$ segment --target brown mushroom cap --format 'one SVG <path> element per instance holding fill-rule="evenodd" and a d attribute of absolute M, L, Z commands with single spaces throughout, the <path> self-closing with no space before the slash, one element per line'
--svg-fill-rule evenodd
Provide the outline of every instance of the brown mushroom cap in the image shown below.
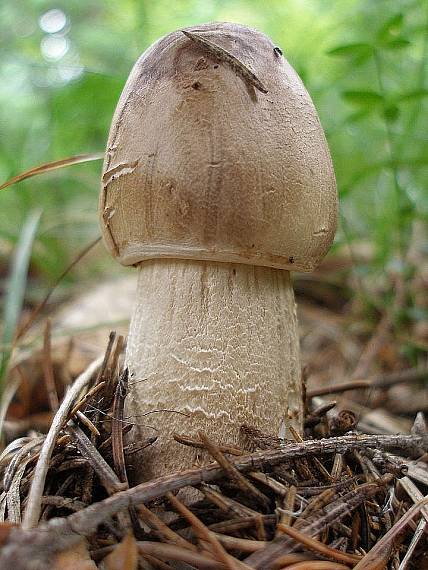
<path fill-rule="evenodd" d="M 337 219 L 337 198 L 334 174 L 327 143 L 314 106 L 299 77 L 270 39 L 260 32 L 233 23 L 211 23 L 187 30 L 196 34 L 196 40 L 179 31 L 167 35 L 150 47 L 136 63 L 123 91 L 112 122 L 102 180 L 100 215 L 104 239 L 111 253 L 124 265 L 136 264 L 147 259 L 160 258 L 192 259 L 235 262 L 309 272 L 322 260 L 333 240 Z M 198 36 L 209 41 L 208 47 L 197 40 Z M 250 72 L 262 83 L 260 87 Z"/>

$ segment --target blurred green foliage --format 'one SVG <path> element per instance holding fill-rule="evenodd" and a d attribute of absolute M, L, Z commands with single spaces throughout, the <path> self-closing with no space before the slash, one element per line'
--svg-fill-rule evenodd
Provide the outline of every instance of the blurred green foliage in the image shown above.
<path fill-rule="evenodd" d="M 427 128 L 428 2 L 424 0 L 264 0 L 119 0 L 2 0 L 0 7 L 0 182 L 34 165 L 80 153 L 103 151 L 114 108 L 127 76 L 138 55 L 159 36 L 178 28 L 212 20 L 237 21 L 257 28 L 269 34 L 301 76 L 316 105 L 332 151 L 341 199 L 341 224 L 335 247 L 346 242 L 351 248 L 367 242 L 374 248 L 374 260 L 356 267 L 361 277 L 382 278 L 391 271 L 401 271 L 416 225 L 428 219 L 428 161 Z M 59 274 L 82 246 L 98 234 L 96 211 L 100 162 L 73 167 L 24 182 L 0 194 L 0 254 L 7 258 L 18 240 L 21 226 L 31 210 L 42 207 L 43 215 L 33 254 L 33 266 L 49 281 Z M 115 265 L 101 255 L 79 275 L 95 274 Z"/>

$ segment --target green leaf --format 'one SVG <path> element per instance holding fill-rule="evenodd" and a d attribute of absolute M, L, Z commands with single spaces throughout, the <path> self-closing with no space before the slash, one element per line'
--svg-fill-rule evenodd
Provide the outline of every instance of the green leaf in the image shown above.
<path fill-rule="evenodd" d="M 402 13 L 397 13 L 390 17 L 379 29 L 377 36 L 379 40 L 385 40 L 389 37 L 398 35 L 401 31 L 402 26 L 404 21 L 404 17 Z"/>
<path fill-rule="evenodd" d="M 359 107 L 358 110 L 357 110 L 346 117 L 345 124 L 351 124 L 356 123 L 362 120 L 367 117 L 370 113 L 370 109 L 362 107 Z"/>
<path fill-rule="evenodd" d="M 392 105 L 388 105 L 385 109 L 385 116 L 388 120 L 392 121 L 396 121 L 399 117 L 400 111 L 397 105 L 391 104 Z"/>
<path fill-rule="evenodd" d="M 372 49 L 371 45 L 367 43 L 348 43 L 350 44 L 345 44 L 337 46 L 328 51 L 327 54 L 332 56 L 336 56 L 361 55 L 364 53 L 371 53 Z"/>
<path fill-rule="evenodd" d="M 383 47 L 389 49 L 401 49 L 406 47 L 410 45 L 410 41 L 403 37 L 398 37 L 386 42 L 382 44 Z"/>
<path fill-rule="evenodd" d="M 402 29 L 404 21 L 404 17 L 402 13 L 398 13 L 389 18 L 380 28 L 377 35 L 377 43 L 380 48 L 389 49 L 401 49 L 407 47 L 411 43 L 407 38 L 402 35 Z"/>
<path fill-rule="evenodd" d="M 397 99 L 399 101 L 409 101 L 418 100 L 428 96 L 428 89 L 416 89 L 400 95 Z"/>
<path fill-rule="evenodd" d="M 3 333 L 2 340 L 3 352 L 0 358 L 0 387 L 4 383 L 4 378 L 12 351 L 12 345 L 17 325 L 22 309 L 26 287 L 28 269 L 32 248 L 39 224 L 41 216 L 41 209 L 30 212 L 21 231 L 16 249 L 13 256 L 8 285 L 4 309 L 3 322 Z"/>
<path fill-rule="evenodd" d="M 342 97 L 347 101 L 354 104 L 377 104 L 382 103 L 383 99 L 382 95 L 375 91 L 369 90 L 350 90 L 342 92 Z"/>

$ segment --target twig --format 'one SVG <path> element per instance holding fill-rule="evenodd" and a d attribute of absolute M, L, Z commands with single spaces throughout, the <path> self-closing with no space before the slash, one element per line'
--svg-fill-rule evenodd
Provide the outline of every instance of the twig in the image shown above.
<path fill-rule="evenodd" d="M 106 383 L 105 381 L 100 381 L 102 382 L 99 382 L 84 395 L 77 403 L 73 408 L 70 413 L 70 417 L 72 417 L 85 405 L 88 400 L 104 387 Z"/>
<path fill-rule="evenodd" d="M 286 525 L 290 525 L 293 515 L 295 501 L 296 495 L 296 486 L 290 486 L 287 494 L 285 498 L 283 503 L 283 507 L 281 510 L 281 516 L 280 523 Z M 276 529 L 275 536 L 278 536 L 278 532 Z"/>
<path fill-rule="evenodd" d="M 230 498 L 225 496 L 206 484 L 202 484 L 197 487 L 205 496 L 210 501 L 226 514 L 232 516 L 234 515 L 242 517 L 246 517 L 250 516 L 254 518 L 260 514 L 258 512 Z"/>
<path fill-rule="evenodd" d="M 68 416 L 70 410 L 74 402 L 84 387 L 88 385 L 92 378 L 94 373 L 98 370 L 103 361 L 103 357 L 99 357 L 77 378 L 65 396 L 58 411 L 53 419 L 51 426 L 41 449 L 38 461 L 35 468 L 28 499 L 27 507 L 24 514 L 23 528 L 26 529 L 32 528 L 37 525 L 40 516 L 41 506 L 41 499 L 43 492 L 46 477 L 49 466 L 49 461 L 57 438 Z"/>
<path fill-rule="evenodd" d="M 231 550 L 238 550 L 244 553 L 250 553 L 255 552 L 262 549 L 266 547 L 266 542 L 262 540 L 256 540 L 240 538 L 225 535 L 217 533 L 214 533 L 214 535 L 218 540 L 226 549 Z"/>
<path fill-rule="evenodd" d="M 113 494 L 127 487 L 127 483 L 121 482 L 117 475 L 99 453 L 98 451 L 81 429 L 76 426 L 71 425 L 67 427 L 67 429 L 81 454 L 88 462 L 97 474 L 101 482 L 109 494 Z"/>
<path fill-rule="evenodd" d="M 113 461 L 115 470 L 120 480 L 128 485 L 128 481 L 125 464 L 123 446 L 123 428 L 122 423 L 123 417 L 124 403 L 127 391 L 128 377 L 128 369 L 125 368 L 117 383 L 114 399 L 112 415 L 111 432 Z"/>
<path fill-rule="evenodd" d="M 420 540 L 425 534 L 425 530 L 427 523 L 425 519 L 421 519 L 418 524 L 416 530 L 412 539 L 408 547 L 407 551 L 400 564 L 398 570 L 405 570 L 407 567 L 414 552 L 414 551 Z"/>
<path fill-rule="evenodd" d="M 369 381 L 365 380 L 356 380 L 352 381 L 339 384 L 334 384 L 319 388 L 310 390 L 307 391 L 307 397 L 311 398 L 333 394 L 340 393 L 351 390 L 358 389 L 364 389 L 372 387 L 372 385 Z"/>
<path fill-rule="evenodd" d="M 76 474 L 71 472 L 66 478 L 59 486 L 56 492 L 55 496 L 63 497 L 69 489 L 71 485 L 75 483 L 75 478 Z M 48 516 L 50 515 L 54 507 L 53 505 L 48 505 L 44 510 L 41 516 L 41 520 L 45 521 L 52 517 Z M 83 508 L 87 506 L 83 501 L 80 501 Z M 42 505 L 43 503 L 43 496 L 42 498 Z M 75 509 L 78 510 L 80 509 Z"/>
<path fill-rule="evenodd" d="M 124 484 L 125 488 L 129 488 L 129 483 L 126 470 L 123 440 L 123 418 L 124 404 L 128 388 L 128 368 L 125 368 L 119 377 L 117 383 L 113 403 L 111 430 L 112 453 L 114 468 L 119 478 Z M 142 533 L 140 524 L 137 513 L 134 506 L 130 505 L 128 509 L 129 515 L 135 535 L 140 538 Z M 115 375 L 119 356 L 123 348 L 123 337 L 119 336 L 117 342 L 111 369 L 113 377 Z"/>
<path fill-rule="evenodd" d="M 256 448 L 263 450 L 271 449 L 280 447 L 283 442 L 280 438 L 272 436 L 254 427 L 247 424 L 243 424 L 240 428 L 241 433 L 251 442 L 251 446 L 253 449 Z"/>
<path fill-rule="evenodd" d="M 332 479 L 334 482 L 339 481 L 342 471 L 344 462 L 343 457 L 344 456 L 340 454 L 336 454 L 334 460 L 331 475 Z"/>
<path fill-rule="evenodd" d="M 319 472 L 324 480 L 328 482 L 332 481 L 330 474 L 322 464 L 316 457 L 313 457 L 311 461 L 315 467 Z M 300 434 L 297 432 L 293 426 L 289 426 L 289 429 L 293 436 L 295 440 L 300 443 L 304 441 Z"/>
<path fill-rule="evenodd" d="M 345 516 L 350 513 L 364 501 L 374 496 L 379 492 L 383 490 L 386 485 L 390 484 L 393 480 L 393 476 L 386 475 L 371 483 L 367 483 L 363 484 L 342 496 L 328 506 L 328 511 L 322 516 L 315 519 L 302 529 L 308 534 L 315 536 L 327 529 L 332 524 L 340 521 Z"/>
<path fill-rule="evenodd" d="M 175 532 L 171 529 L 155 514 L 142 503 L 138 508 L 141 518 L 150 528 L 154 530 L 157 536 L 167 542 L 178 545 L 193 551 L 197 551 L 197 547 Z"/>
<path fill-rule="evenodd" d="M 380 375 L 373 376 L 366 380 L 355 380 L 348 382 L 334 384 L 317 389 L 309 390 L 307 394 L 309 398 L 331 394 L 340 393 L 354 389 L 375 388 L 385 388 L 405 382 L 416 382 L 428 379 L 428 368 L 411 368 L 411 369 Z"/>
<path fill-rule="evenodd" d="M 102 381 L 106 372 L 107 367 L 113 348 L 114 343 L 116 338 L 116 331 L 110 331 L 109 335 L 109 339 L 106 350 L 103 357 L 101 366 L 99 368 L 97 379 L 94 384 L 95 386 Z"/>
<path fill-rule="evenodd" d="M 261 472 L 250 472 L 249 476 L 256 481 L 265 485 L 271 489 L 276 494 L 281 497 L 285 497 L 289 491 L 289 487 L 286 486 L 275 479 L 271 477 L 265 473 Z"/>
<path fill-rule="evenodd" d="M 406 476 L 399 480 L 399 483 L 408 495 L 412 500 L 414 504 L 416 504 L 424 500 L 424 497 L 415 484 Z M 428 521 L 428 508 L 424 506 L 421 509 L 421 513 L 427 523 Z"/>
<path fill-rule="evenodd" d="M 207 527 L 214 532 L 217 532 L 222 534 L 231 533 L 241 530 L 244 530 L 254 526 L 257 516 L 246 516 L 222 522 L 212 524 Z M 277 516 L 273 514 L 271 515 L 259 515 L 262 519 L 264 525 L 275 525 L 277 521 Z"/>
<path fill-rule="evenodd" d="M 59 496 L 55 495 L 56 496 L 52 496 L 46 495 L 48 496 L 42 496 L 41 501 L 41 505 L 46 505 L 53 506 L 59 508 L 65 508 L 76 512 L 83 509 L 86 505 L 81 501 L 72 498 Z"/>
<path fill-rule="evenodd" d="M 307 428 L 313 427 L 320 423 L 325 415 L 332 409 L 336 406 L 337 402 L 335 401 L 330 401 L 322 404 L 306 414 L 304 422 L 304 427 Z"/>
<path fill-rule="evenodd" d="M 84 405 L 89 402 L 89 399 L 96 393 L 100 386 L 103 386 L 104 400 L 108 383 L 106 386 L 107 381 L 103 380 L 106 375 L 106 371 L 116 337 L 116 333 L 114 331 L 110 331 L 108 343 L 104 355 L 103 361 L 97 375 L 97 378 L 93 386 L 77 403 L 74 407 L 69 417 L 72 418 L 75 411 L 79 410 Z M 84 474 L 82 484 L 82 501 L 89 504 L 91 501 L 93 486 L 94 471 L 88 466 Z M 94 423 L 97 424 L 99 420 L 99 411 L 96 411 L 93 418 Z M 97 436 L 93 433 L 91 433 L 91 441 L 95 446 L 97 442 Z"/>
<path fill-rule="evenodd" d="M 297 524 L 293 527 L 303 531 L 309 536 L 314 537 L 330 527 L 331 525 L 336 523 L 349 514 L 365 500 L 382 490 L 384 485 L 392 481 L 392 476 L 385 476 L 385 477 L 373 483 L 367 483 L 348 493 L 341 497 L 329 506 L 327 513 L 316 517 L 312 522 Z M 290 551 L 293 547 L 290 539 L 277 538 L 262 551 L 255 553 L 244 561 L 254 568 L 259 569 L 265 568 L 267 563 L 270 563 L 277 558 Z"/>
<path fill-rule="evenodd" d="M 428 504 L 428 497 L 425 497 L 422 501 L 412 506 L 396 523 L 376 544 L 362 559 L 355 567 L 354 570 L 368 570 L 375 567 L 370 565 L 375 564 L 377 560 L 381 557 L 384 551 L 391 543 L 404 529 L 415 516 L 418 515 L 423 507 Z"/>
<path fill-rule="evenodd" d="M 91 534 L 96 530 L 97 526 L 129 505 L 144 503 L 163 496 L 169 491 L 175 491 L 187 485 L 195 486 L 203 482 L 216 481 L 225 475 L 222 468 L 215 464 L 196 469 L 191 469 L 178 474 L 173 474 L 152 480 L 116 494 L 64 519 L 54 519 L 41 526 L 38 540 L 45 540 L 48 545 L 52 540 L 52 531 L 63 536 L 71 543 Z M 233 465 L 241 471 L 258 470 L 269 464 L 272 469 L 276 465 L 292 460 L 296 461 L 301 457 L 314 454 L 325 454 L 344 453 L 350 450 L 368 447 L 382 449 L 401 448 L 407 451 L 411 448 L 427 447 L 427 436 L 415 435 L 352 435 L 320 440 L 310 440 L 303 443 L 290 443 L 280 448 L 256 453 L 236 460 Z M 53 434 L 47 436 L 53 441 L 48 447 L 49 451 L 42 450 L 45 459 L 37 469 L 36 485 L 32 495 L 32 508 L 26 512 L 27 522 L 25 528 L 30 528 L 37 523 L 42 493 L 37 490 L 43 488 L 46 473 L 45 469 L 59 428 L 55 426 Z M 15 529 L 10 538 L 7 551 L 0 551 L 0 564 L 6 564 L 18 554 L 27 537 L 25 530 Z M 98 359 L 72 387 L 73 394 L 67 394 L 68 404 L 62 403 L 60 410 L 65 406 L 68 410 L 77 394 L 97 369 L 103 359 Z M 62 425 L 57 418 L 54 422 L 54 426 Z"/>
<path fill-rule="evenodd" d="M 171 493 L 167 493 L 168 500 L 174 507 L 189 523 L 200 540 L 205 541 L 212 547 L 213 552 L 216 556 L 217 560 L 225 566 L 229 570 L 237 570 L 243 566 L 237 562 L 237 560 L 228 555 L 216 537 L 214 533 L 209 530 L 180 500 Z"/>
<path fill-rule="evenodd" d="M 98 437 L 100 436 L 100 433 L 96 426 L 90 421 L 88 417 L 79 410 L 76 412 L 76 416 L 82 424 L 84 424 L 90 431 L 93 436 Z"/>
<path fill-rule="evenodd" d="M 70 516 L 77 518 L 69 520 L 76 531 L 83 535 L 91 534 L 101 522 L 131 504 L 144 503 L 163 496 L 169 491 L 176 491 L 187 485 L 195 486 L 203 482 L 209 482 L 224 477 L 224 470 L 219 466 L 215 464 L 196 469 L 192 469 L 154 479 L 136 486 L 90 506 L 80 513 Z M 400 447 L 407 450 L 413 446 L 420 447 L 428 444 L 427 438 L 422 436 L 396 435 L 351 435 L 320 440 L 310 440 L 303 443 L 291 443 L 281 448 L 257 453 L 237 459 L 233 466 L 241 471 L 260 469 L 265 465 L 275 466 L 288 460 L 295 460 L 303 456 L 321 453 L 329 454 L 339 452 L 344 453 L 355 448 L 376 447 L 383 449 Z"/>
<path fill-rule="evenodd" d="M 320 511 L 326 506 L 330 504 L 333 499 L 335 495 L 335 490 L 331 488 L 321 492 L 321 493 L 313 498 L 307 505 L 297 520 L 294 526 L 298 529 L 305 527 L 308 523 L 308 519 L 312 518 Z"/>
<path fill-rule="evenodd" d="M 407 382 L 415 382 L 422 381 L 428 379 L 428 368 L 412 368 L 405 370 L 401 371 L 383 375 L 375 376 L 371 381 L 372 385 L 376 387 L 383 388 L 395 385 L 400 383 Z"/>
<path fill-rule="evenodd" d="M 257 502 L 262 504 L 264 507 L 268 507 L 270 502 L 268 498 L 262 493 L 236 469 L 234 465 L 227 459 L 219 449 L 203 432 L 199 431 L 198 434 L 208 452 L 223 468 L 230 478 L 237 484 L 244 494 L 249 494 L 255 498 Z"/>
<path fill-rule="evenodd" d="M 83 467 L 88 467 L 86 460 L 80 457 L 77 457 L 63 462 L 59 465 L 58 465 L 56 469 L 58 473 L 69 470 L 74 470 L 79 469 Z M 91 468 L 91 472 L 93 472 L 92 470 Z"/>
<path fill-rule="evenodd" d="M 255 525 L 256 535 L 258 540 L 264 542 L 266 542 L 266 534 L 264 524 L 264 520 L 262 515 L 258 514 L 255 518 Z"/>
<path fill-rule="evenodd" d="M 149 566 L 143 566 L 141 560 L 139 560 L 140 566 L 141 570 L 152 570 L 152 568 L 158 570 L 174 570 L 174 568 L 168 563 L 161 560 L 160 559 L 149 554 L 140 552 L 141 556 L 151 565 Z"/>
<path fill-rule="evenodd" d="M 354 555 L 339 551 L 326 545 L 315 539 L 285 524 L 279 523 L 277 527 L 279 530 L 303 545 L 308 549 L 311 550 L 320 556 L 336 562 L 352 565 L 352 566 L 361 559 L 361 556 Z"/>
<path fill-rule="evenodd" d="M 112 378 L 116 377 L 117 373 L 118 364 L 121 353 L 122 354 L 124 347 L 124 338 L 122 335 L 118 335 L 115 348 L 113 354 L 111 363 L 110 368 L 110 373 Z"/>
<path fill-rule="evenodd" d="M 199 440 L 193 439 L 185 435 L 174 433 L 173 436 L 174 440 L 183 445 L 191 447 L 198 449 L 205 449 L 205 444 Z M 245 455 L 244 451 L 235 447 L 226 445 L 217 445 L 218 449 L 223 453 L 224 453 L 236 456 L 240 456 Z"/>
<path fill-rule="evenodd" d="M 349 566 L 339 563 L 334 563 L 327 561 L 312 560 L 310 561 L 300 562 L 286 566 L 286 570 L 349 570 Z"/>
<path fill-rule="evenodd" d="M 143 556 L 146 554 L 152 555 L 162 560 L 167 560 L 168 562 L 175 561 L 185 562 L 201 570 L 221 570 L 227 567 L 212 558 L 200 553 L 193 552 L 187 549 L 174 545 L 168 544 L 164 544 L 157 542 L 144 541 L 137 543 L 140 552 Z"/>
<path fill-rule="evenodd" d="M 333 483 L 329 485 L 317 486 L 298 486 L 297 489 L 300 496 L 306 497 L 319 496 L 321 492 L 329 490 L 335 491 L 337 492 L 353 486 L 358 483 L 362 476 L 361 474 L 353 477 L 348 477 L 341 480 Z"/>
<path fill-rule="evenodd" d="M 277 559 L 273 567 L 276 570 L 286 568 L 290 567 L 292 564 L 296 564 L 302 562 L 307 562 L 312 560 L 312 556 L 307 554 L 299 553 L 290 553 L 292 554 L 287 554 Z"/>

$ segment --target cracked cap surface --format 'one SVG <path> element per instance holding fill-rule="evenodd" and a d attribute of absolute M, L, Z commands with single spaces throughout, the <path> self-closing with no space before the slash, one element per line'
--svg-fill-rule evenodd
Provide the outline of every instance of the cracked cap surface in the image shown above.
<path fill-rule="evenodd" d="M 310 272 L 321 261 L 333 241 L 337 222 L 337 195 L 333 168 L 327 143 L 314 106 L 299 77 L 270 39 L 258 31 L 233 23 L 211 23 L 174 32 L 162 38 L 146 50 L 136 63 L 123 90 L 112 122 L 102 176 L 100 203 L 100 221 L 105 243 L 112 254 L 124 265 L 136 264 L 147 259 L 160 258 L 194 259 L 242 263 Z"/>

